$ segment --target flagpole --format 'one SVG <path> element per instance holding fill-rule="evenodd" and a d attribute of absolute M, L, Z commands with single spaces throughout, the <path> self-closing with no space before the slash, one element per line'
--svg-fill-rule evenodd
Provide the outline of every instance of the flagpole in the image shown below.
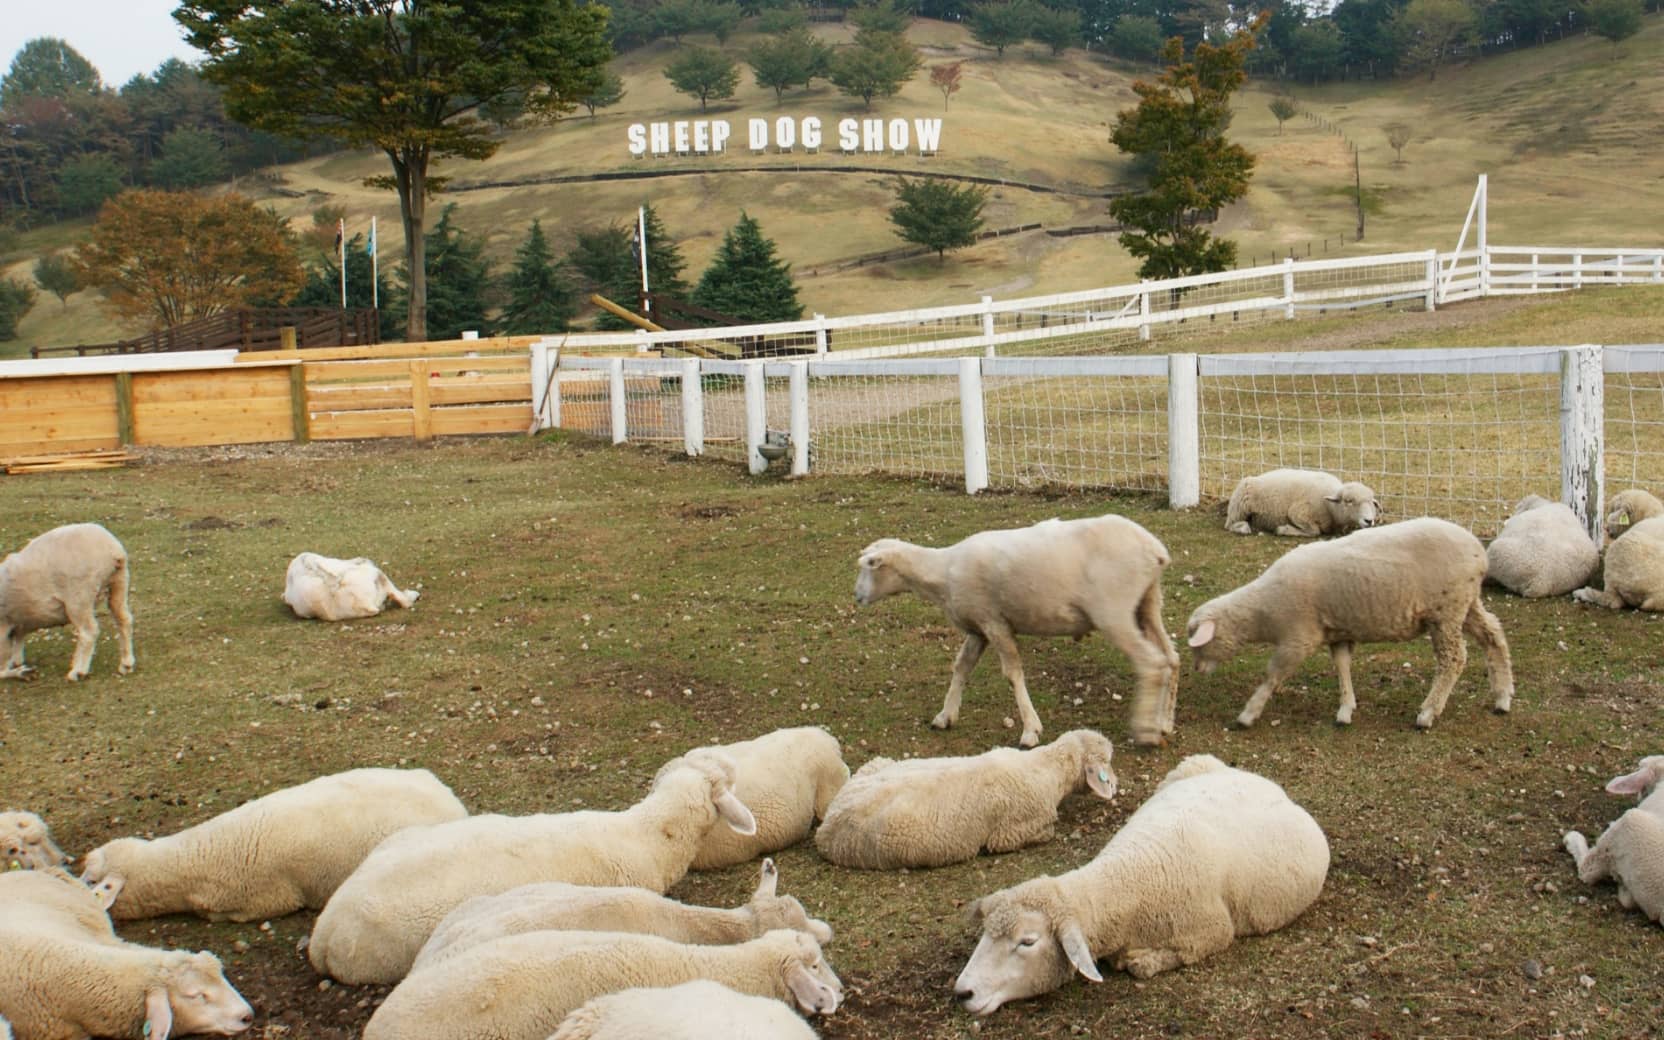
<path fill-rule="evenodd" d="M 640 206 L 638 210 L 638 239 L 640 246 L 640 269 L 643 297 L 642 302 L 644 311 L 650 316 L 651 312 L 650 291 L 648 277 L 648 247 L 645 223 L 644 206 Z"/>
<path fill-rule="evenodd" d="M 344 218 L 339 218 L 338 222 L 337 249 L 340 268 L 340 285 L 341 307 L 344 311 L 347 306 L 347 289 L 344 226 Z"/>
<path fill-rule="evenodd" d="M 379 291 L 377 226 L 376 217 L 372 215 L 369 250 L 372 262 L 372 308 L 379 309 L 378 291 Z"/>

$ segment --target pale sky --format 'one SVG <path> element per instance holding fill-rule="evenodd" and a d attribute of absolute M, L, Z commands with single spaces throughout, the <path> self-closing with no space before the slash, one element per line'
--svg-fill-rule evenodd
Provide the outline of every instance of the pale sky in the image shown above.
<path fill-rule="evenodd" d="M 0 19 L 0 75 L 8 68 L 24 42 L 42 36 L 64 39 L 97 68 L 106 86 L 118 89 L 136 74 L 151 73 L 168 58 L 175 57 L 195 64 L 203 55 L 185 44 L 180 27 L 170 17 L 179 0 L 6 0 Z"/>

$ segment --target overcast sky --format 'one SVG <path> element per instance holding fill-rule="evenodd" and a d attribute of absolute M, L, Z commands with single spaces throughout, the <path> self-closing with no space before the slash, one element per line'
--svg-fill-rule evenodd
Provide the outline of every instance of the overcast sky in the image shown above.
<path fill-rule="evenodd" d="M 181 29 L 170 17 L 179 0 L 6 0 L 0 7 L 0 71 L 7 69 L 24 42 L 42 36 L 64 39 L 97 68 L 106 86 L 118 88 L 137 74 L 151 72 L 172 56 L 194 63 L 203 56 L 183 42 Z"/>

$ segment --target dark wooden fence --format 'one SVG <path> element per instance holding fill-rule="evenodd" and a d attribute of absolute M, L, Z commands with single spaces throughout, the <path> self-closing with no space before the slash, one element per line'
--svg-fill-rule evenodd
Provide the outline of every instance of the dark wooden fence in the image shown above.
<path fill-rule="evenodd" d="M 298 347 L 364 346 L 379 343 L 379 315 L 376 309 L 282 308 L 260 308 L 226 312 L 132 338 L 111 343 L 67 346 L 31 347 L 31 357 L 149 353 L 235 348 L 242 351 L 276 350 L 280 348 L 283 327 L 294 326 Z"/>

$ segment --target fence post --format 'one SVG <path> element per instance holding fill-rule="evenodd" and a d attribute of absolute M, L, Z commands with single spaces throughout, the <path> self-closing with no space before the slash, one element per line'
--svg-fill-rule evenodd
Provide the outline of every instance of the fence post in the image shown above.
<path fill-rule="evenodd" d="M 547 398 L 553 389 L 554 377 L 550 367 L 552 361 L 546 340 L 538 340 L 530 346 L 530 399 L 534 414 L 533 431 L 549 428 L 549 424 L 546 419 L 547 409 Z"/>
<path fill-rule="evenodd" d="M 816 313 L 813 317 L 816 324 L 814 333 L 816 351 L 817 355 L 825 355 L 829 350 L 828 331 L 824 314 Z"/>
<path fill-rule="evenodd" d="M 789 386 L 790 412 L 789 425 L 789 436 L 791 447 L 790 472 L 792 476 L 806 476 L 809 471 L 809 456 L 810 442 L 808 362 L 799 361 L 791 363 Z"/>
<path fill-rule="evenodd" d="M 1436 309 L 1436 303 L 1438 283 L 1438 270 L 1437 251 L 1431 251 L 1425 264 L 1425 277 L 1427 281 L 1427 288 L 1424 301 L 1424 311 L 1431 312 Z"/>
<path fill-rule="evenodd" d="M 1573 288 L 1581 288 L 1583 280 L 1583 253 L 1574 253 L 1573 258 Z"/>
<path fill-rule="evenodd" d="M 132 372 L 119 372 L 114 375 L 114 385 L 117 411 L 118 443 L 123 446 L 133 444 L 135 440 L 134 425 L 132 381 Z"/>
<path fill-rule="evenodd" d="M 1654 255 L 1652 262 L 1652 281 L 1656 283 L 1660 282 L 1664 282 L 1664 253 Z"/>
<path fill-rule="evenodd" d="M 704 444 L 702 383 L 699 358 L 685 358 L 682 363 L 681 390 L 682 418 L 684 449 L 688 457 L 697 457 L 703 454 Z"/>
<path fill-rule="evenodd" d="M 1284 259 L 1284 273 L 1283 277 L 1284 285 L 1285 319 L 1291 320 L 1295 318 L 1294 295 L 1294 264 L 1295 260 L 1291 256 Z"/>
<path fill-rule="evenodd" d="M 293 438 L 296 443 L 308 443 L 310 439 L 310 417 L 306 391 L 304 365 L 297 363 L 290 367 L 289 378 Z"/>
<path fill-rule="evenodd" d="M 1171 508 L 1182 509 L 1197 506 L 1200 497 L 1199 416 L 1199 359 L 1194 353 L 1168 355 L 1169 502 Z"/>
<path fill-rule="evenodd" d="M 432 367 L 429 361 L 422 360 L 409 362 L 412 397 L 412 437 L 419 442 L 425 442 L 432 439 L 432 413 L 430 405 L 430 387 Z"/>
<path fill-rule="evenodd" d="M 1539 269 L 1540 259 L 1539 254 L 1533 253 L 1531 256 L 1531 289 L 1534 294 L 1539 290 L 1539 283 L 1540 273 Z"/>
<path fill-rule="evenodd" d="M 1597 545 L 1601 544 L 1604 509 L 1604 392 L 1602 347 L 1595 345 L 1561 348 L 1561 500 L 1572 509 Z"/>
<path fill-rule="evenodd" d="M 625 443 L 627 436 L 627 405 L 623 358 L 616 357 L 609 360 L 609 381 L 610 425 L 613 445 Z"/>
<path fill-rule="evenodd" d="M 1139 306 L 1141 321 L 1139 328 L 1139 337 L 1141 341 L 1149 341 L 1151 334 L 1151 329 L 1148 321 L 1151 311 L 1149 294 L 1146 288 L 1140 292 Z M 1141 279 L 1141 286 L 1147 286 L 1149 279 Z"/>
<path fill-rule="evenodd" d="M 766 385 L 763 361 L 748 363 L 744 373 L 745 433 L 749 473 L 753 475 L 761 474 L 767 469 L 768 461 L 761 453 L 761 448 L 766 438 Z"/>
<path fill-rule="evenodd" d="M 993 300 L 990 295 L 981 296 L 983 336 L 985 343 L 985 356 L 990 357 L 997 356 L 993 338 L 995 331 L 994 315 L 992 308 Z"/>
<path fill-rule="evenodd" d="M 973 495 L 988 486 L 988 459 L 982 381 L 981 358 L 960 358 L 959 371 L 959 383 L 966 492 Z"/>

